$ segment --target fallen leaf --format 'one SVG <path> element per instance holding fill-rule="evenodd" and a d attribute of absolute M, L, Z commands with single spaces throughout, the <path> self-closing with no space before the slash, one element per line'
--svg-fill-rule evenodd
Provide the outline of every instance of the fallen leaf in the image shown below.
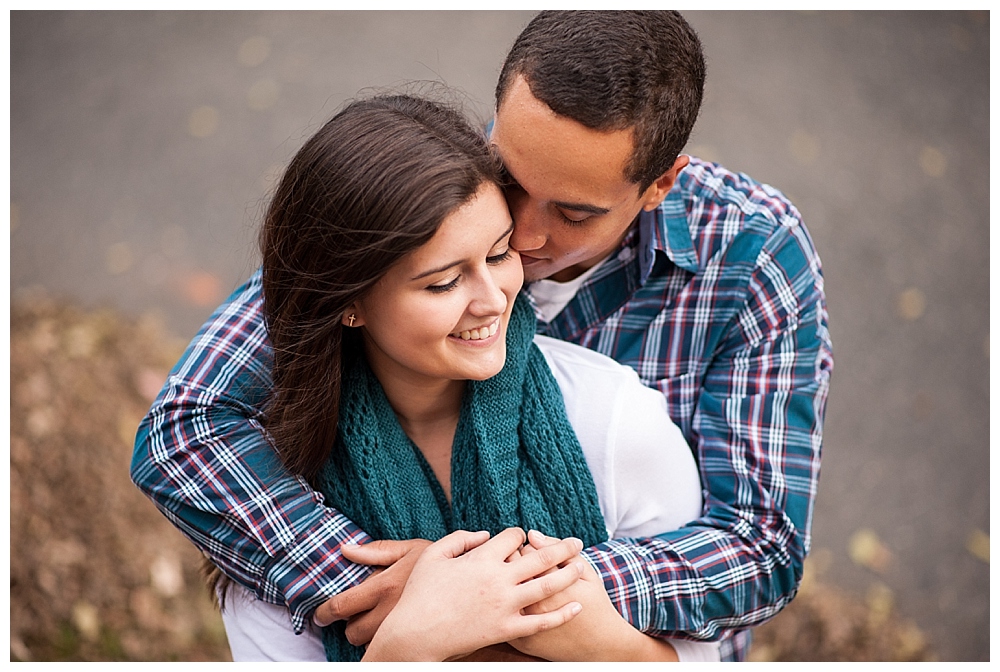
<path fill-rule="evenodd" d="M 213 307 L 221 301 L 222 295 L 221 283 L 218 278 L 208 272 L 197 271 L 185 278 L 182 284 L 184 294 L 188 300 L 200 307 Z"/>
<path fill-rule="evenodd" d="M 947 159 L 941 151 L 933 147 L 927 147 L 923 148 L 920 154 L 919 161 L 921 167 L 925 174 L 932 177 L 939 177 L 943 175 L 947 167 Z"/>
<path fill-rule="evenodd" d="M 855 564 L 880 572 L 884 571 L 892 560 L 892 554 L 882 543 L 874 531 L 866 528 L 862 528 L 854 533 L 848 541 L 848 555 Z"/>
<path fill-rule="evenodd" d="M 72 610 L 72 621 L 74 625 L 84 638 L 93 642 L 98 638 L 100 627 L 99 617 L 97 609 L 92 605 L 83 601 L 75 603 Z"/>
<path fill-rule="evenodd" d="M 898 312 L 900 316 L 909 321 L 913 321 L 919 318 L 924 314 L 926 307 L 926 299 L 924 294 L 920 289 L 914 288 L 905 289 L 899 296 L 898 303 Z"/>
<path fill-rule="evenodd" d="M 159 394 L 165 383 L 167 378 L 167 373 L 147 368 L 143 368 L 137 373 L 135 383 L 137 388 L 143 398 L 152 403 Z"/>
<path fill-rule="evenodd" d="M 152 586 L 157 592 L 166 597 L 171 597 L 180 593 L 184 586 L 184 581 L 179 560 L 175 556 L 160 555 L 155 559 L 150 568 L 150 573 Z"/>
<path fill-rule="evenodd" d="M 985 563 L 989 564 L 990 557 L 990 550 L 989 535 L 977 529 L 971 532 L 966 542 L 966 549 L 974 556 Z"/>
<path fill-rule="evenodd" d="M 879 626 L 887 621 L 891 615 L 894 604 L 894 595 L 892 590 L 887 586 L 881 583 L 875 583 L 869 589 L 866 596 L 866 602 L 869 608 L 869 614 L 870 622 L 873 627 Z"/>
<path fill-rule="evenodd" d="M 261 64 L 268 58 L 271 48 L 270 41 L 267 37 L 261 36 L 255 36 L 245 40 L 240 46 L 238 52 L 238 59 L 241 64 L 247 67 L 254 67 Z"/>

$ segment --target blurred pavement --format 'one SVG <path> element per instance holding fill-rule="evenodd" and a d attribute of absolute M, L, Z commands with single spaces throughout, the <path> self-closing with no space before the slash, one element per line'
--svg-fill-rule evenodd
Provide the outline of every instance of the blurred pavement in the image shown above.
<path fill-rule="evenodd" d="M 824 579 L 865 599 L 890 601 L 927 633 L 942 660 L 989 660 L 989 18 L 987 13 L 768 13 L 687 13 L 703 40 L 710 68 L 705 106 L 687 151 L 785 190 L 802 212 L 823 259 L 836 361 L 828 410 L 820 493 L 815 514 L 813 557 Z M 412 79 L 443 81 L 466 92 L 470 111 L 488 119 L 495 81 L 504 53 L 531 12 L 64 13 L 11 12 L 11 297 L 29 297 L 35 289 L 162 320 L 175 335 L 189 338 L 222 298 L 256 268 L 255 228 L 277 174 L 301 143 L 348 99 L 366 87 L 390 87 Z"/>

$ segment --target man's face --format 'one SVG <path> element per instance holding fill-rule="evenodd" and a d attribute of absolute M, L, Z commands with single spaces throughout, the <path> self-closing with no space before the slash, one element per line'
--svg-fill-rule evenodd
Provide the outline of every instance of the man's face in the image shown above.
<path fill-rule="evenodd" d="M 507 200 L 516 226 L 510 243 L 521 255 L 526 282 L 548 277 L 562 282 L 573 279 L 602 260 L 617 247 L 640 210 L 655 208 L 672 185 L 671 177 L 665 191 L 659 181 L 640 194 L 637 184 L 626 180 L 625 167 L 633 152 L 632 130 L 596 131 L 568 118 L 557 115 L 545 104 L 534 97 L 523 77 L 519 76 L 512 84 L 496 115 L 490 141 L 498 150 L 510 175 L 518 183 L 507 191 Z"/>

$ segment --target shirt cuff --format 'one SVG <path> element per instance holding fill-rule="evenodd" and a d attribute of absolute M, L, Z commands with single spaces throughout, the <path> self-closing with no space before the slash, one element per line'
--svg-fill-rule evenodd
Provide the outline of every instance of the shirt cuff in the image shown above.
<path fill-rule="evenodd" d="M 584 549 L 582 555 L 594 568 L 603 581 L 607 592 L 613 604 L 625 620 L 638 630 L 645 632 L 651 628 L 651 616 L 654 611 L 654 586 L 650 576 L 646 569 L 646 562 L 638 547 L 625 538 L 621 540 L 611 540 L 590 548 Z"/>
<path fill-rule="evenodd" d="M 344 516 L 333 516 L 285 548 L 283 552 L 271 558 L 264 571 L 258 597 L 266 601 L 287 605 L 296 634 L 301 633 L 317 607 L 335 595 L 361 583 L 373 573 L 373 568 L 348 562 L 339 551 L 342 544 L 363 544 L 372 540 L 369 536 L 355 527 Z"/>

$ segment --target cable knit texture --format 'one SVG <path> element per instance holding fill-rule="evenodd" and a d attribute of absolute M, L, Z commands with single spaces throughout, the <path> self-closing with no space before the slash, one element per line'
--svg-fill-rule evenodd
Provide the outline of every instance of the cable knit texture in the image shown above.
<path fill-rule="evenodd" d="M 340 510 L 375 539 L 437 539 L 457 529 L 495 533 L 512 526 L 538 530 L 553 537 L 577 536 L 587 547 L 608 539 L 593 480 L 575 434 L 568 421 L 560 389 L 538 347 L 534 343 L 535 317 L 525 298 L 517 298 L 507 330 L 507 358 L 502 372 L 485 381 L 468 381 L 452 449 L 450 506 L 443 490 L 420 451 L 403 432 L 380 385 L 361 355 L 345 366 L 337 443 L 318 480 L 328 505 Z M 328 661 L 358 661 L 364 650 L 349 643 L 344 634 L 344 620 L 324 629 L 323 635 Z"/>

